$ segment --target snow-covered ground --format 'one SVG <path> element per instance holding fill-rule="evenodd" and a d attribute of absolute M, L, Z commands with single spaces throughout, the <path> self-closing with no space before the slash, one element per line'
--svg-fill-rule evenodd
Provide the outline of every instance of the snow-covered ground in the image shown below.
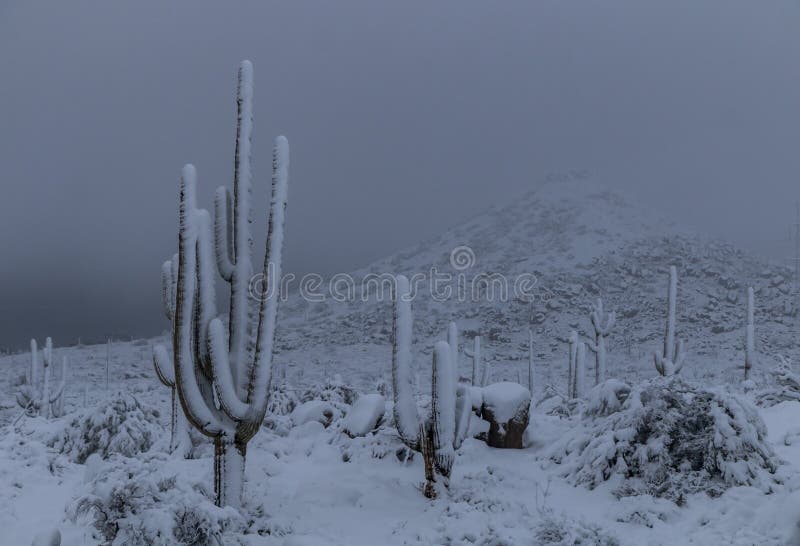
<path fill-rule="evenodd" d="M 786 446 L 785 436 L 797 427 L 800 402 L 785 402 L 758 410 L 769 431 L 768 439 L 780 460 L 780 481 L 769 494 L 757 487 L 732 487 L 715 499 L 701 493 L 690 495 L 680 504 L 644 495 L 617 498 L 615 477 L 592 490 L 564 479 L 562 466 L 550 459 L 553 446 L 582 426 L 579 416 L 554 417 L 535 407 L 529 432 L 532 444 L 523 450 L 494 450 L 478 439 L 468 439 L 457 455 L 449 492 L 432 501 L 422 496 L 423 470 L 420 456 L 401 463 L 397 454 L 403 450 L 390 421 L 366 438 L 351 438 L 342 432 L 340 416 L 348 407 L 335 399 L 336 416 L 329 428 L 313 420 L 295 427 L 288 416 L 273 416 L 248 446 L 245 517 L 215 513 L 216 521 L 231 521 L 223 543 L 306 545 L 333 544 L 632 544 L 724 544 L 759 545 L 800 544 L 797 531 L 800 520 L 800 442 Z M 167 457 L 170 396 L 152 372 L 151 340 L 88 347 L 55 349 L 58 356 L 68 355 L 70 363 L 65 417 L 54 419 L 22 417 L 14 401 L 17 378 L 27 369 L 29 354 L 0 358 L 0 478 L 0 526 L 3 544 L 27 544 L 43 529 L 59 527 L 65 545 L 102 544 L 91 510 L 80 514 L 75 499 L 104 494 L 103 484 L 155 476 L 153 483 L 167 483 L 191 502 L 209 506 L 212 487 L 212 451 L 206 441 L 196 448 L 196 459 L 184 460 Z M 148 453 L 78 464 L 49 445 L 80 412 L 88 411 L 120 392 L 134 396 L 143 408 L 158 410 L 157 422 L 150 427 L 156 438 Z M 276 360 L 296 394 L 338 376 L 361 393 L 375 393 L 377 380 L 388 377 L 391 346 L 354 346 L 347 354 L 291 351 L 280 354 Z M 567 364 L 556 361 L 542 364 L 559 382 Z M 610 355 L 609 375 L 632 381 Z M 128 503 L 147 496 L 135 488 L 128 490 Z M 746 394 L 735 386 L 730 387 L 738 396 L 753 401 L 756 391 Z M 699 370 L 711 365 L 695 359 L 686 364 Z M 106 354 L 109 358 L 108 385 L 106 389 Z M 467 359 L 462 357 L 462 375 L 466 374 Z M 118 537 L 116 544 L 134 543 Z M 151 515 L 154 527 L 161 520 Z"/>

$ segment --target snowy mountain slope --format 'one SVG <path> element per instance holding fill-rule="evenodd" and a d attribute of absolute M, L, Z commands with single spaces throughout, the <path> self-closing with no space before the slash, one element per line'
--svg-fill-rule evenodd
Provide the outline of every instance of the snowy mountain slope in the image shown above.
<path fill-rule="evenodd" d="M 744 252 L 730 244 L 699 235 L 591 179 L 574 177 L 542 184 L 506 207 L 496 207 L 432 239 L 395 254 L 351 274 L 356 284 L 356 300 L 308 303 L 295 293 L 283 307 L 279 334 L 281 347 L 291 352 L 309 343 L 341 347 L 367 343 L 388 346 L 391 327 L 391 306 L 387 301 L 361 300 L 361 279 L 370 274 L 422 274 L 429 280 L 431 268 L 454 276 L 447 284 L 456 294 L 459 273 L 464 277 L 467 298 L 433 299 L 428 280 L 422 281 L 413 305 L 418 349 L 428 354 L 433 339 L 440 338 L 449 320 L 456 320 L 467 339 L 478 333 L 483 336 L 486 356 L 495 361 L 498 373 L 514 379 L 514 363 L 527 357 L 527 328 L 533 328 L 537 357 L 549 365 L 560 365 L 566 350 L 563 340 L 573 328 L 590 335 L 589 313 L 592 302 L 602 296 L 607 309 L 617 310 L 617 325 L 610 338 L 611 365 L 638 374 L 652 373 L 651 352 L 659 347 L 664 325 L 666 290 L 669 265 L 679 267 L 678 332 L 686 341 L 691 360 L 721 360 L 720 367 L 688 372 L 717 375 L 724 381 L 734 377 L 741 354 L 747 285 L 755 287 L 757 347 L 767 362 L 778 354 L 792 356 L 797 314 L 790 269 Z M 507 280 L 508 301 L 490 301 L 484 289 L 473 302 L 472 287 L 482 285 L 475 279 L 501 273 Z M 471 267 L 456 270 L 451 263 L 451 252 L 466 245 Z M 514 281 L 524 275 L 536 283 L 520 297 L 514 297 Z M 462 375 L 469 364 L 462 359 Z"/>

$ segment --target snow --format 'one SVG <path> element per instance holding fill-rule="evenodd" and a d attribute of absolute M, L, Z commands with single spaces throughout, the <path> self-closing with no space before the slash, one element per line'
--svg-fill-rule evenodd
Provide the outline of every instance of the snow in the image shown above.
<path fill-rule="evenodd" d="M 194 532 L 233 544 L 265 545 L 368 544 L 509 544 L 683 544 L 780 545 L 800 543 L 800 442 L 795 442 L 800 403 L 795 324 L 791 312 L 790 270 L 761 262 L 726 245 L 675 230 L 599 186 L 566 183 L 482 216 L 373 266 L 383 271 L 411 273 L 446 260 L 455 243 L 471 245 L 485 269 L 514 273 L 533 270 L 554 298 L 529 305 L 516 301 L 471 306 L 415 300 L 416 322 L 412 333 L 411 306 L 396 306 L 394 336 L 399 342 L 392 362 L 390 304 L 323 304 L 306 307 L 292 296 L 276 316 L 275 361 L 274 410 L 248 445 L 243 512 L 217 510 L 213 503 L 213 444 L 196 434 L 192 460 L 170 456 L 167 438 L 172 398 L 153 373 L 151 345 L 169 346 L 168 338 L 112 343 L 109 387 L 105 388 L 105 345 L 53 349 L 70 360 L 63 418 L 26 417 L 13 402 L 19 379 L 30 366 L 31 354 L 0 356 L 0 484 L 0 522 L 3 543 L 29 545 L 37 533 L 58 528 L 65 546 L 107 543 L 95 510 L 78 511 L 82 500 L 108 511 L 119 524 L 117 544 L 178 544 Z M 405 447 L 391 418 L 357 438 L 343 433 L 361 412 L 360 401 L 374 398 L 373 417 L 380 406 L 375 387 L 393 374 L 400 379 L 391 411 L 404 422 L 419 423 L 419 411 L 431 411 L 432 349 L 443 359 L 443 348 L 433 344 L 456 318 L 466 339 L 482 337 L 482 357 L 499 383 L 485 387 L 452 385 L 458 399 L 510 408 L 525 388 L 502 380 L 516 377 L 536 349 L 536 395 L 560 393 L 568 379 L 569 350 L 562 340 L 572 330 L 583 337 L 594 333 L 589 314 L 599 292 L 619 313 L 608 343 L 608 380 L 588 391 L 586 400 L 560 401 L 560 411 L 549 414 L 552 404 L 533 405 L 525 449 L 499 451 L 472 437 L 488 425 L 472 415 L 469 435 L 455 452 L 449 484 L 434 501 L 422 496 L 423 458 Z M 726 484 L 709 497 L 706 491 L 687 492 L 678 503 L 645 492 L 631 496 L 621 463 L 591 490 L 574 480 L 577 465 L 595 478 L 599 457 L 635 437 L 631 425 L 648 407 L 639 397 L 624 406 L 656 373 L 648 356 L 664 332 L 664 283 L 660 273 L 673 263 L 680 264 L 681 290 L 677 295 L 676 336 L 685 335 L 691 364 L 681 378 L 714 395 L 701 395 L 713 435 L 710 447 L 723 456 L 719 479 Z M 182 211 L 183 243 L 200 242 L 201 270 L 213 269 L 209 215 L 196 209 L 193 168 L 186 167 Z M 747 384 L 741 381 L 743 288 L 752 285 L 758 297 L 759 362 Z M 668 433 L 636 447 L 628 463 L 664 456 Z M 140 408 L 110 412 L 118 391 L 135 398 Z M 775 473 L 751 464 L 754 460 L 772 461 L 779 460 Z M 202 312 L 214 313 L 214 299 L 201 300 Z M 222 419 L 210 399 L 209 420 Z M 197 285 L 183 278 L 180 288 L 193 292 Z M 99 449 L 85 450 L 87 434 Z M 191 304 L 175 313 L 192 313 Z"/>
<path fill-rule="evenodd" d="M 482 389 L 483 395 L 483 405 L 491 409 L 494 417 L 498 423 L 505 423 L 511 420 L 518 412 L 521 406 L 530 402 L 530 392 L 523 386 L 517 383 L 507 382 L 499 382 L 487 386 Z"/>

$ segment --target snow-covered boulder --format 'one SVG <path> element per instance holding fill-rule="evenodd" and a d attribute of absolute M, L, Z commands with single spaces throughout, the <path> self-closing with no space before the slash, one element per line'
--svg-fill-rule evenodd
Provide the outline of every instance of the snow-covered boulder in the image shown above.
<path fill-rule="evenodd" d="M 552 460 L 563 465 L 562 474 L 573 482 L 593 488 L 614 475 L 623 479 L 616 493 L 620 496 L 647 494 L 682 503 L 686 494 L 704 492 L 715 497 L 731 486 L 748 485 L 770 491 L 776 480 L 775 475 L 779 462 L 767 440 L 767 429 L 756 409 L 743 399 L 728 393 L 707 390 L 674 377 L 667 379 L 659 378 L 645 382 L 633 388 L 619 411 L 603 416 L 601 411 L 594 416 L 585 415 L 582 425 L 555 445 L 551 454 Z"/>
<path fill-rule="evenodd" d="M 77 463 L 83 464 L 91 454 L 97 454 L 104 459 L 113 454 L 118 454 L 130 457 L 149 450 L 159 436 L 165 434 L 159 423 L 159 413 L 141 405 L 136 398 L 130 395 L 119 394 L 112 398 L 101 402 L 93 408 L 86 409 L 78 413 L 65 425 L 63 429 L 48 441 L 48 445 Z"/>
<path fill-rule="evenodd" d="M 319 400 L 312 400 L 299 405 L 292 411 L 291 416 L 292 426 L 297 427 L 309 422 L 314 421 L 321 423 L 326 428 L 331 424 L 334 418 L 339 412 L 330 402 Z"/>
<path fill-rule="evenodd" d="M 481 408 L 481 415 L 490 425 L 486 443 L 493 448 L 524 448 L 523 437 L 528 424 L 531 395 L 528 389 L 517 383 L 511 382 L 501 382 L 486 386 L 482 389 L 483 401 Z"/>
<path fill-rule="evenodd" d="M 379 394 L 366 394 L 360 396 L 355 402 L 347 414 L 344 420 L 343 427 L 344 432 L 351 437 L 355 437 L 364 436 L 368 433 L 376 429 L 378 425 L 383 419 L 385 411 L 385 398 Z"/>

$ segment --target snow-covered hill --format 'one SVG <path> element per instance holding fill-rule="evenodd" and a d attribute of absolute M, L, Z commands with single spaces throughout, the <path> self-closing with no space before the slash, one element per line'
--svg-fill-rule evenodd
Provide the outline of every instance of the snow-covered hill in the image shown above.
<path fill-rule="evenodd" d="M 660 211 L 649 209 L 587 177 L 573 176 L 544 183 L 506 207 L 496 207 L 432 239 L 399 252 L 353 273 L 357 295 L 345 302 L 333 300 L 327 283 L 316 291 L 325 294 L 325 302 L 310 303 L 295 293 L 283 307 L 279 333 L 281 349 L 295 359 L 297 349 L 313 344 L 324 345 L 348 359 L 348 348 L 368 344 L 388 347 L 382 360 L 388 366 L 391 306 L 387 301 L 361 300 L 362 280 L 369 275 L 398 274 L 423 276 L 414 305 L 417 350 L 427 354 L 434 339 L 442 336 L 448 322 L 455 319 L 466 338 L 482 335 L 487 358 L 493 360 L 497 375 L 515 379 L 515 363 L 527 359 L 527 330 L 533 329 L 537 356 L 556 377 L 566 360 L 564 340 L 573 328 L 588 336 L 591 304 L 601 296 L 607 308 L 617 311 L 617 324 L 610 338 L 612 374 L 654 374 L 650 353 L 659 346 L 664 326 L 668 266 L 677 265 L 679 277 L 678 334 L 685 339 L 689 353 L 688 374 L 726 381 L 738 376 L 741 363 L 747 286 L 755 287 L 757 346 L 766 364 L 779 355 L 793 357 L 797 317 L 791 269 L 745 252 L 728 243 L 697 234 L 664 218 Z M 432 268 L 439 274 L 451 274 L 452 298 L 432 297 L 430 281 Z M 499 278 L 507 279 L 508 300 L 500 301 L 497 285 L 492 299 L 484 288 L 473 299 L 473 287 L 487 286 L 478 279 Z M 451 263 L 454 251 L 466 257 L 469 267 Z M 527 290 L 514 291 L 515 280 L 529 281 Z M 466 298 L 456 297 L 460 277 L 464 282 Z M 466 359 L 460 363 L 466 375 Z M 691 362 L 703 362 L 702 370 Z"/>

